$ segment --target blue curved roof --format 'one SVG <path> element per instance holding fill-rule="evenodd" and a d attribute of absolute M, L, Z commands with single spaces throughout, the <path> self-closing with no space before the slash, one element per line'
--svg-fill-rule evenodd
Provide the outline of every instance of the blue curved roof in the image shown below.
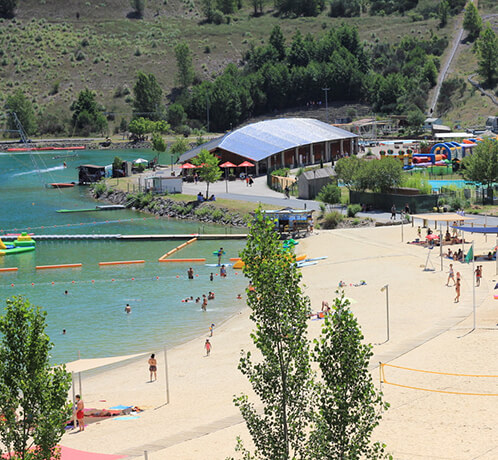
<path fill-rule="evenodd" d="M 279 152 L 309 144 L 355 138 L 359 136 L 350 132 L 311 118 L 283 118 L 262 121 L 244 126 L 217 139 L 208 143 L 210 145 L 202 145 L 182 155 L 179 161 L 185 161 L 196 156 L 202 148 L 212 150 L 219 148 L 255 161 L 259 161 Z"/>

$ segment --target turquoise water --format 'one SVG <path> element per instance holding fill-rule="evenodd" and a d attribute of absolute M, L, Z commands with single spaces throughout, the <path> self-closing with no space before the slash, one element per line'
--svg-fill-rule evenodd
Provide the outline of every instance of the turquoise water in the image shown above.
<path fill-rule="evenodd" d="M 472 184 L 467 181 L 463 180 L 429 180 L 428 182 L 434 190 L 438 190 L 442 187 L 454 186 L 458 188 L 463 188 L 467 185 L 468 186 L 473 186 Z"/>
<path fill-rule="evenodd" d="M 242 301 L 236 301 L 236 295 L 243 292 L 247 283 L 242 274 L 229 268 L 226 280 L 214 275 L 214 282 L 209 281 L 210 273 L 218 274 L 217 268 L 197 263 L 192 265 L 197 276 L 191 281 L 185 275 L 190 264 L 158 263 L 157 258 L 182 242 L 168 241 L 141 241 L 123 242 L 112 240 L 78 241 L 64 240 L 60 241 L 39 241 L 35 252 L 0 257 L 0 267 L 18 267 L 19 271 L 0 273 L 0 300 L 15 294 L 26 296 L 32 303 L 42 306 L 47 312 L 48 333 L 53 341 L 52 359 L 54 363 L 76 359 L 79 351 L 82 358 L 100 357 L 148 351 L 178 344 L 206 332 L 211 323 L 218 323 L 241 309 Z M 152 159 L 153 153 L 149 151 L 82 151 L 75 158 L 53 159 L 54 153 L 34 154 L 0 154 L 0 234 L 25 230 L 42 234 L 104 234 L 195 233 L 200 230 L 206 233 L 241 232 L 245 230 L 165 218 L 154 218 L 149 215 L 129 210 L 60 214 L 56 210 L 94 207 L 98 203 L 88 196 L 88 187 L 78 187 L 59 190 L 44 187 L 46 183 L 77 181 L 77 166 L 85 163 L 104 165 L 111 163 L 115 154 L 128 161 L 140 157 Z M 217 258 L 211 253 L 223 245 L 227 257 L 236 257 L 244 245 L 244 241 L 197 241 L 181 251 L 179 258 L 206 258 L 208 263 L 217 263 Z M 197 297 L 215 291 L 216 299 L 208 303 L 208 312 L 202 312 L 199 304 L 181 302 L 187 295 Z M 83 263 L 82 268 L 48 270 L 35 270 L 36 265 L 66 264 Z M 145 260 L 146 264 L 99 267 L 98 261 Z M 130 316 L 123 312 L 127 302 L 133 307 Z M 62 161 L 66 161 L 68 168 L 63 168 Z"/>

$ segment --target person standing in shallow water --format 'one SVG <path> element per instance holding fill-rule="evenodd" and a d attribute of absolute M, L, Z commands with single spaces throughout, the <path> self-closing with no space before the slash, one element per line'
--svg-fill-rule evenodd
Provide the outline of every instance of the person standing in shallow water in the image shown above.
<path fill-rule="evenodd" d="M 155 354 L 151 354 L 151 356 L 148 361 L 150 374 L 150 381 L 152 382 L 154 376 L 154 380 L 157 380 L 157 361 L 155 358 Z"/>

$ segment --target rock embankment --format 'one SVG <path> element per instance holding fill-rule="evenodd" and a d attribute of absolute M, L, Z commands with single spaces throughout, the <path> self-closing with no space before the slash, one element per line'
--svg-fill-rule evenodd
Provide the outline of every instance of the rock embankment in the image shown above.
<path fill-rule="evenodd" d="M 208 202 L 199 203 L 196 201 L 179 201 L 170 199 L 165 196 L 156 196 L 151 194 L 139 193 L 128 193 L 121 191 L 107 189 L 102 191 L 97 187 L 92 188 L 92 194 L 94 198 L 114 204 L 119 204 L 124 205 L 129 208 L 149 213 L 155 215 L 196 221 L 206 223 L 213 223 L 226 225 L 236 227 L 247 227 L 247 217 L 238 213 L 229 211 L 228 209 L 216 206 Z"/>

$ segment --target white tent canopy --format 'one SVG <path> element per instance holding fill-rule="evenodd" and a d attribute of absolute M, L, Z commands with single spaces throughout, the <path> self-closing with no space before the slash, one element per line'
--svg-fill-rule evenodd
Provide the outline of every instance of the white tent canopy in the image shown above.
<path fill-rule="evenodd" d="M 148 160 L 141 158 L 137 158 L 139 159 L 134 160 L 133 163 L 136 164 L 148 163 Z"/>

